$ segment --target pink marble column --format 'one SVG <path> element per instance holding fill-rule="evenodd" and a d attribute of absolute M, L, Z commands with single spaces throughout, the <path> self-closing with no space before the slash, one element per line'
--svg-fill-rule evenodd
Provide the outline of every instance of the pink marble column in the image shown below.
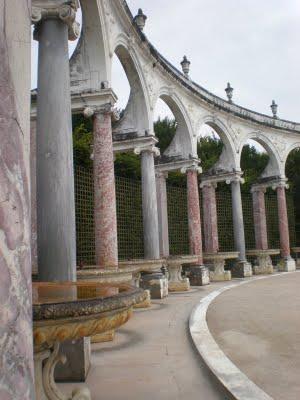
<path fill-rule="evenodd" d="M 31 45 L 30 32 L 30 17 L 31 5 L 29 0 L 0 0 L 0 51 L 1 55 L 0 68 L 0 136 L 1 140 L 0 151 L 0 332 L 0 400 L 34 400 L 32 316 L 31 250 L 30 245 L 31 240 L 30 217 L 30 169 L 29 165 L 30 119 L 30 49 Z"/>
<path fill-rule="evenodd" d="M 94 210 L 95 232 L 95 242 L 96 264 L 101 268 L 116 268 L 118 264 L 117 219 L 116 214 L 116 200 L 115 187 L 114 164 L 112 137 L 111 112 L 102 111 L 96 113 L 94 117 L 94 145 L 93 152 L 94 156 L 93 160 L 94 172 Z"/>
<path fill-rule="evenodd" d="M 30 166 L 31 188 L 31 256 L 32 268 L 33 272 L 38 272 L 37 246 L 37 198 L 36 189 L 37 191 L 36 184 L 36 120 L 31 118 L 30 125 Z"/>
<path fill-rule="evenodd" d="M 263 187 L 253 186 L 251 190 L 252 194 L 253 206 L 253 210 L 254 224 L 255 234 L 256 250 L 267 250 L 268 248 L 267 222 L 266 221 L 265 197 L 266 189 Z"/>
<path fill-rule="evenodd" d="M 199 197 L 198 182 L 198 172 L 196 168 L 192 168 L 187 170 L 187 192 L 188 214 L 189 236 L 190 249 L 191 255 L 198 255 L 198 262 L 201 266 L 203 263 L 202 240 L 201 228 L 200 207 Z"/>
<path fill-rule="evenodd" d="M 168 219 L 168 212 L 167 199 L 166 180 L 168 173 L 166 172 L 156 171 L 156 181 L 157 203 L 158 216 L 159 232 L 160 257 L 169 257 L 169 242 Z"/>
<path fill-rule="evenodd" d="M 276 190 L 277 190 L 278 213 L 279 224 L 280 242 L 281 252 L 281 256 L 284 258 L 289 258 L 290 256 L 290 249 L 289 232 L 288 219 L 286 201 L 285 185 L 279 185 Z"/>
<path fill-rule="evenodd" d="M 206 183 L 204 182 L 202 185 L 203 207 L 204 236 L 205 248 L 205 252 L 210 253 L 217 253 L 219 250 L 218 231 L 217 218 L 216 195 L 215 191 L 216 185 L 210 182 Z"/>

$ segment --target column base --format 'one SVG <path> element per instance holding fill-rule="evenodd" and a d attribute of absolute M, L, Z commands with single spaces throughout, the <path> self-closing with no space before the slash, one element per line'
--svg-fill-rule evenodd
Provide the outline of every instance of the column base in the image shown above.
<path fill-rule="evenodd" d="M 287 258 L 284 258 L 279 261 L 278 266 L 278 271 L 283 272 L 292 272 L 296 270 L 296 264 L 295 260 L 291 257 Z"/>
<path fill-rule="evenodd" d="M 190 289 L 190 282 L 188 278 L 182 278 L 181 280 L 175 281 L 169 281 L 169 292 L 176 292 L 189 291 Z"/>
<path fill-rule="evenodd" d="M 61 354 L 65 355 L 66 361 L 64 365 L 58 364 L 55 370 L 55 379 L 59 382 L 84 382 L 86 379 L 90 368 L 91 362 L 91 356 L 90 339 L 91 338 L 87 337 L 82 339 L 66 341 L 61 344 L 60 347 Z"/>
<path fill-rule="evenodd" d="M 231 273 L 232 277 L 237 278 L 241 278 L 250 277 L 253 275 L 252 268 L 251 264 L 249 262 L 245 261 L 238 261 L 234 266 L 231 271 Z"/>
<path fill-rule="evenodd" d="M 90 392 L 88 388 L 74 389 L 71 396 L 67 396 L 61 392 L 58 388 L 55 383 L 54 375 L 54 371 L 58 363 L 66 363 L 67 359 L 64 355 L 60 354 L 59 349 L 59 343 L 57 342 L 54 346 L 54 350 L 47 350 L 36 352 L 35 351 L 34 358 L 35 390 L 36 400 L 49 400 L 53 399 L 70 400 L 91 400 L 91 396 Z"/>
<path fill-rule="evenodd" d="M 271 258 L 269 255 L 265 255 L 261 254 L 263 255 L 257 255 L 255 263 L 253 266 L 253 272 L 255 275 L 268 274 L 272 274 L 274 271 Z"/>
<path fill-rule="evenodd" d="M 212 282 L 229 281 L 231 280 L 231 271 L 225 271 L 225 260 L 224 258 L 220 258 L 220 255 L 216 255 L 216 259 L 210 261 L 207 265 L 209 268 L 210 279 Z"/>
<path fill-rule="evenodd" d="M 155 273 L 144 274 L 141 278 L 140 283 L 140 287 L 143 287 L 142 288 L 150 291 L 151 299 L 161 299 L 168 296 L 168 281 L 166 277 L 161 273 L 157 272 Z"/>
<path fill-rule="evenodd" d="M 189 269 L 189 277 L 190 285 L 193 286 L 202 286 L 210 284 L 210 276 L 209 269 L 205 266 L 201 265 L 203 266 L 191 266 Z"/>
<path fill-rule="evenodd" d="M 151 308 L 151 299 L 150 290 L 145 290 L 146 293 L 147 291 L 147 297 L 142 303 L 136 304 L 135 304 L 133 308 L 135 309 L 144 308 Z"/>
<path fill-rule="evenodd" d="M 115 336 L 115 331 L 113 330 L 109 330 L 111 331 L 107 331 L 107 332 L 92 336 L 91 339 L 91 343 L 95 344 L 96 343 L 102 343 L 109 342 L 113 341 Z"/>
<path fill-rule="evenodd" d="M 186 291 L 190 290 L 190 282 L 188 278 L 182 278 L 182 267 L 181 263 L 173 263 L 168 265 L 169 280 L 168 284 L 169 288 L 169 292 L 177 292 Z"/>

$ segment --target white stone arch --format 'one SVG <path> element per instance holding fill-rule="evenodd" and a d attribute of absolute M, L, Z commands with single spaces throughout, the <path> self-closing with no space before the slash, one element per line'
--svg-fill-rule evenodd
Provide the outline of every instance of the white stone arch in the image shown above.
<path fill-rule="evenodd" d="M 143 71 L 140 64 L 139 59 L 132 46 L 129 39 L 126 35 L 121 33 L 117 38 L 114 45 L 114 52 L 122 65 L 128 80 L 130 87 L 130 96 L 123 117 L 117 125 L 115 129 L 115 133 L 136 132 L 138 136 L 143 136 L 153 134 L 153 130 L 148 92 Z"/>
<path fill-rule="evenodd" d="M 260 144 L 266 151 L 269 157 L 269 161 L 266 168 L 261 175 L 261 178 L 274 177 L 284 177 L 285 173 L 284 172 L 284 163 L 283 163 L 276 147 L 271 139 L 264 133 L 260 131 L 255 131 L 246 135 L 240 143 L 239 148 L 238 157 L 240 166 L 242 150 L 248 140 L 253 140 Z"/>
<path fill-rule="evenodd" d="M 164 151 L 164 156 L 171 157 L 178 157 L 183 159 L 187 159 L 191 157 L 197 157 L 196 146 L 196 142 L 193 133 L 193 128 L 188 114 L 186 109 L 178 95 L 172 90 L 165 86 L 160 88 L 156 94 L 154 104 L 156 104 L 159 99 L 163 100 L 171 110 L 174 116 L 177 123 L 177 127 L 174 138 L 168 148 Z"/>
<path fill-rule="evenodd" d="M 203 117 L 202 116 L 197 125 L 199 131 L 201 127 L 205 124 L 209 126 L 215 130 L 218 134 L 223 144 L 223 148 L 222 152 L 218 161 L 212 168 L 216 170 L 232 172 L 233 171 L 240 171 L 240 168 L 238 160 L 238 149 L 237 149 L 230 133 L 229 128 L 224 122 L 214 115 L 207 115 Z"/>
<path fill-rule="evenodd" d="M 283 167 L 285 172 L 286 163 L 288 158 L 288 157 L 293 150 L 298 149 L 300 150 L 300 141 L 295 141 L 297 142 L 292 143 L 287 149 L 284 156 Z"/>
<path fill-rule="evenodd" d="M 82 19 L 82 27 L 81 34 L 74 52 L 70 60 L 70 67 L 71 85 L 75 81 L 74 89 L 83 91 L 86 90 L 101 90 L 101 82 L 110 81 L 110 49 L 107 30 L 105 20 L 105 12 L 102 3 L 96 0 L 91 0 L 87 1 L 81 1 Z"/>

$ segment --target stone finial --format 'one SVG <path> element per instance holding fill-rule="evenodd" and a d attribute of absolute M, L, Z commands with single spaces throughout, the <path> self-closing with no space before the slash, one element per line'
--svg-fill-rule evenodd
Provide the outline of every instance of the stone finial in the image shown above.
<path fill-rule="evenodd" d="M 233 93 L 234 87 L 233 89 L 228 81 L 227 86 L 225 89 L 225 90 L 228 100 L 229 103 L 233 103 L 232 99 L 233 95 Z"/>
<path fill-rule="evenodd" d="M 278 105 L 276 104 L 275 100 L 272 100 L 272 103 L 270 107 L 272 111 L 273 117 L 273 118 L 277 119 L 278 118 L 277 113 L 278 109 Z"/>
<path fill-rule="evenodd" d="M 182 70 L 184 74 L 187 78 L 189 78 L 190 64 L 192 63 L 186 58 L 188 57 L 184 56 L 182 61 L 181 62 Z"/>
<path fill-rule="evenodd" d="M 147 17 L 143 12 L 141 8 L 138 9 L 138 14 L 134 17 L 134 21 L 140 30 L 143 31 L 143 29 L 144 29 Z"/>

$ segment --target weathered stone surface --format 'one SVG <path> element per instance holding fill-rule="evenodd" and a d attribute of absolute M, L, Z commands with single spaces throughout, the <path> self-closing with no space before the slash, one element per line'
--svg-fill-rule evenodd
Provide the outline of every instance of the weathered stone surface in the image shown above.
<path fill-rule="evenodd" d="M 217 253 L 219 250 L 218 229 L 217 220 L 216 195 L 215 190 L 215 186 L 212 182 L 208 184 L 204 184 L 202 189 L 203 201 L 203 208 L 204 236 L 205 252 L 212 253 Z"/>
<path fill-rule="evenodd" d="M 76 281 L 76 249 L 75 226 L 75 211 L 72 134 L 70 87 L 68 47 L 68 26 L 57 15 L 57 18 L 44 18 L 38 24 L 38 33 L 36 37 L 39 43 L 38 72 L 37 117 L 37 157 L 36 161 L 37 181 L 37 219 L 38 265 L 39 280 L 46 281 L 58 280 L 63 281 Z"/>
<path fill-rule="evenodd" d="M 55 370 L 55 380 L 62 382 L 84 382 L 88 374 L 90 367 L 91 363 L 90 359 L 91 355 L 91 348 L 90 344 L 91 342 L 89 337 L 85 338 L 81 338 L 76 340 L 66 341 L 61 344 L 60 349 L 60 353 L 66 355 L 66 361 L 64 364 L 58 363 Z"/>
<path fill-rule="evenodd" d="M 115 188 L 114 165 L 112 142 L 111 114 L 103 112 L 96 114 L 94 118 L 94 146 L 93 150 L 94 182 L 94 209 L 95 231 L 95 242 L 96 264 L 103 268 L 117 268 L 118 264 L 117 220 L 116 217 L 116 199 Z"/>
<path fill-rule="evenodd" d="M 210 274 L 209 269 L 205 266 L 191 266 L 189 269 L 189 276 L 188 276 L 190 283 L 191 286 L 204 286 L 209 284 L 210 282 Z"/>
<path fill-rule="evenodd" d="M 30 222 L 30 192 L 29 145 L 30 140 L 29 123 L 30 97 L 30 1 L 24 0 L 0 0 L 0 118 L 0 271 L 0 398 L 4 400 L 30 400 L 34 399 L 32 329 L 31 310 L 31 260 L 30 239 L 31 235 Z"/>
<path fill-rule="evenodd" d="M 158 213 L 159 233 L 160 257 L 169 257 L 169 243 L 168 220 L 167 196 L 166 183 L 167 173 L 158 171 L 156 171 L 156 180 L 157 202 Z"/>
<path fill-rule="evenodd" d="M 168 294 L 168 280 L 162 273 L 159 272 L 155 273 L 144 274 L 142 277 L 140 281 L 140 285 L 143 289 L 148 290 L 150 291 L 151 299 L 161 299 L 167 296 Z"/>
<path fill-rule="evenodd" d="M 256 249 L 267 250 L 268 248 L 267 224 L 266 219 L 265 200 L 264 196 L 265 192 L 265 188 L 261 187 L 254 187 L 252 191 L 253 209 L 255 236 Z"/>
<path fill-rule="evenodd" d="M 252 268 L 251 264 L 246 261 L 237 261 L 231 271 L 232 277 L 237 278 L 241 278 L 250 277 L 253 275 Z"/>
<path fill-rule="evenodd" d="M 190 255 L 198 255 L 198 262 L 201 266 L 203 264 L 202 241 L 201 227 L 200 208 L 199 198 L 198 179 L 198 171 L 195 169 L 187 169 L 187 192 L 188 214 L 189 235 L 190 251 Z"/>

